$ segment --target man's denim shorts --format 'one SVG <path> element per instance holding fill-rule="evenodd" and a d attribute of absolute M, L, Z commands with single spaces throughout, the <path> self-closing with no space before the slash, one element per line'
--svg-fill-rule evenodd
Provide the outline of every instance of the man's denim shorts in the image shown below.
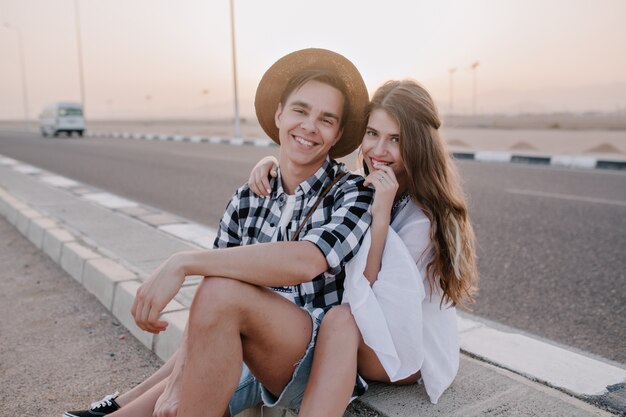
<path fill-rule="evenodd" d="M 271 393 L 253 376 L 244 362 L 240 381 L 232 398 L 229 404 L 231 416 L 234 416 L 245 410 L 261 404 L 266 407 L 281 407 L 293 409 L 299 409 L 312 367 L 314 348 L 319 326 L 323 317 L 323 313 L 317 318 L 311 316 L 313 321 L 311 342 L 309 344 L 303 356 L 296 366 L 294 373 L 290 381 L 285 387 L 278 398 Z"/>

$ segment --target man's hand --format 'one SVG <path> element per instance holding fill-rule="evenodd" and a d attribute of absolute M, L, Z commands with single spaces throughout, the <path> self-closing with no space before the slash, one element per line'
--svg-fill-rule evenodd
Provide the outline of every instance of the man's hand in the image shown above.
<path fill-rule="evenodd" d="M 157 334 L 166 329 L 168 324 L 165 320 L 159 320 L 159 316 L 168 303 L 173 299 L 181 287 L 185 279 L 183 264 L 183 260 L 184 254 L 180 253 L 172 256 L 162 264 L 157 269 L 138 289 L 131 311 L 137 325 L 140 329 Z"/>

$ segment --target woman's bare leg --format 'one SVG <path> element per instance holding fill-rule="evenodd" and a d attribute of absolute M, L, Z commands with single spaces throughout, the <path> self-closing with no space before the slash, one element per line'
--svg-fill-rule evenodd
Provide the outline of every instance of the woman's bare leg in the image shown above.
<path fill-rule="evenodd" d="M 116 400 L 119 406 L 122 407 L 135 400 L 165 379 L 171 374 L 181 356 L 180 353 L 182 349 L 186 349 L 186 346 L 188 335 L 187 327 L 186 326 L 178 350 L 165 362 L 165 364 L 149 377 L 138 385 L 127 392 L 120 395 Z M 177 365 L 182 366 L 182 363 Z"/>
<path fill-rule="evenodd" d="M 168 378 L 177 364 L 177 362 L 181 356 L 180 353 L 182 349 L 186 349 L 188 334 L 187 327 L 185 327 L 180 346 L 172 356 L 153 374 L 145 380 L 127 392 L 120 395 L 116 400 L 116 401 L 121 408 L 135 400 L 155 386 Z M 177 365 L 182 366 L 182 363 Z"/>
<path fill-rule="evenodd" d="M 155 386 L 159 384 L 167 378 L 171 373 L 174 367 L 179 351 L 177 350 L 168 360 L 166 363 L 153 374 L 145 380 L 127 392 L 120 395 L 116 400 L 119 406 L 123 407 L 135 400 Z"/>
<path fill-rule="evenodd" d="M 347 304 L 332 308 L 325 316 L 322 321 L 317 338 L 312 369 L 299 413 L 300 417 L 322 416 L 329 417 L 342 417 L 349 402 L 354 386 L 357 370 L 357 357 L 361 336 Z"/>
<path fill-rule="evenodd" d="M 154 407 L 159 397 L 164 391 L 167 379 L 163 379 L 127 403 L 123 407 L 108 416 L 115 417 L 153 417 Z"/>
<path fill-rule="evenodd" d="M 317 416 L 342 417 L 349 403 L 356 379 L 357 368 L 361 376 L 368 380 L 390 383 L 388 376 L 374 351 L 365 344 L 348 305 L 340 305 L 332 308 L 323 318 L 317 338 L 312 370 L 299 413 L 299 417 Z M 396 385 L 404 385 L 414 383 L 418 380 L 420 375 L 419 371 L 405 379 L 392 383 Z"/>

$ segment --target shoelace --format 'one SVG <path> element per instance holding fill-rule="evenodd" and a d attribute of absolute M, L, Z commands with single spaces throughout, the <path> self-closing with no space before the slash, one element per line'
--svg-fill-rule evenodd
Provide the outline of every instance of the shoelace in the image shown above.
<path fill-rule="evenodd" d="M 118 390 L 113 394 L 105 396 L 102 400 L 92 403 L 90 407 L 91 407 L 92 410 L 95 410 L 99 408 L 112 405 L 111 401 L 115 399 L 119 394 Z"/>

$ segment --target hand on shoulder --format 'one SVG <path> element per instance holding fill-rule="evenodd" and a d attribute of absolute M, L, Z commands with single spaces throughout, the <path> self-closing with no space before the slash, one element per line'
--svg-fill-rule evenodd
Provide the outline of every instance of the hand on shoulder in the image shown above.
<path fill-rule="evenodd" d="M 258 196 L 263 197 L 267 197 L 271 192 L 269 177 L 277 178 L 277 174 L 278 160 L 273 156 L 266 156 L 259 161 L 253 168 L 248 179 L 248 185 L 251 191 Z"/>

